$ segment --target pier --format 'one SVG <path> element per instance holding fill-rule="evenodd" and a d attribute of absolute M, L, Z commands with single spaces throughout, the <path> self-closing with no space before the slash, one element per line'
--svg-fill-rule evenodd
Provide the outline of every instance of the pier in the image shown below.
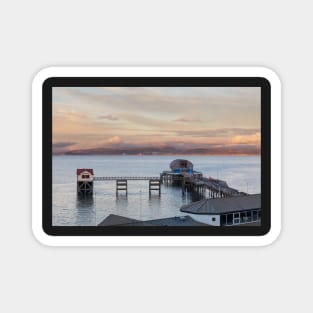
<path fill-rule="evenodd" d="M 128 181 L 131 180 L 137 181 L 140 180 L 145 180 L 149 181 L 149 192 L 150 196 L 153 191 L 158 191 L 159 196 L 161 193 L 161 185 L 160 178 L 156 176 L 107 176 L 103 176 L 101 177 L 95 177 L 94 176 L 93 181 L 116 181 L 116 194 L 118 197 L 119 191 L 125 191 L 126 196 L 128 193 Z"/>
<path fill-rule="evenodd" d="M 197 173 L 195 175 L 187 173 L 183 173 L 177 174 L 169 173 L 166 171 L 161 174 L 161 183 L 168 185 L 181 185 L 183 194 L 188 191 L 195 192 L 204 197 L 207 190 L 209 198 L 227 197 L 242 196 L 247 194 L 236 189 L 229 187 L 225 181 L 217 179 L 211 177 L 207 178 L 202 176 Z"/>
<path fill-rule="evenodd" d="M 156 176 L 104 176 L 102 177 L 94 177 L 93 180 L 96 181 L 104 181 L 121 180 L 159 180 L 160 178 Z"/>
<path fill-rule="evenodd" d="M 197 193 L 200 197 L 205 198 L 208 191 L 208 198 L 219 198 L 241 196 L 248 195 L 245 193 L 237 190 L 228 186 L 227 182 L 217 179 L 210 177 L 204 177 L 202 172 L 196 171 L 193 170 L 193 165 L 190 161 L 186 160 L 177 159 L 177 160 L 172 161 L 170 165 L 171 171 L 166 170 L 161 173 L 160 176 L 161 183 L 168 185 L 172 185 L 181 186 L 182 190 L 182 195 L 189 191 Z"/>
<path fill-rule="evenodd" d="M 157 191 L 160 197 L 161 193 L 161 184 L 160 177 L 156 176 L 94 176 L 93 169 L 77 169 L 77 195 L 93 195 L 93 186 L 94 182 L 99 181 L 116 181 L 116 197 L 121 192 L 125 193 L 126 197 L 128 194 L 128 181 L 143 181 L 141 180 L 148 181 L 149 196 L 153 191 Z"/>
<path fill-rule="evenodd" d="M 101 177 L 94 177 L 93 181 L 116 181 L 116 195 L 118 195 L 119 191 L 125 191 L 126 195 L 128 194 L 128 180 L 132 180 L 136 181 L 141 180 L 145 180 L 149 181 L 149 192 L 150 196 L 153 191 L 158 191 L 159 196 L 161 193 L 161 185 L 160 178 L 155 176 L 103 176 Z"/>
<path fill-rule="evenodd" d="M 203 173 L 193 169 L 193 165 L 189 160 L 177 159 L 170 163 L 170 169 L 162 171 L 159 176 L 95 176 L 93 169 L 84 168 L 82 169 L 77 169 L 77 195 L 89 196 L 93 196 L 94 183 L 98 181 L 115 181 L 115 185 L 116 199 L 121 193 L 128 197 L 128 190 L 129 182 L 136 183 L 136 181 L 147 181 L 147 189 L 151 198 L 152 193 L 157 193 L 160 198 L 162 184 L 168 188 L 175 187 L 180 188 L 183 196 L 188 192 L 192 193 L 191 202 L 181 206 L 180 211 L 189 214 L 184 216 L 165 218 L 161 218 L 153 220 L 141 221 L 122 216 L 110 215 L 101 222 L 98 226 L 109 226 L 113 225 L 134 226 L 234 226 L 241 225 L 258 226 L 261 222 L 261 194 L 247 194 L 229 186 L 226 181 L 210 177 L 205 177 Z"/>
<path fill-rule="evenodd" d="M 164 170 L 159 176 L 95 176 L 93 169 L 77 169 L 77 195 L 92 195 L 93 193 L 94 182 L 99 181 L 116 181 L 116 196 L 118 196 L 120 192 L 128 194 L 128 181 L 136 181 L 143 180 L 148 182 L 147 185 L 150 197 L 153 192 L 157 192 L 160 197 L 161 193 L 161 185 L 163 184 L 167 186 L 181 186 L 183 196 L 187 192 L 192 192 L 197 194 L 201 198 L 221 198 L 241 196 L 247 195 L 247 194 L 236 189 L 229 187 L 225 181 L 209 177 L 204 177 L 203 173 L 193 169 L 193 165 L 189 160 L 177 159 L 170 163 L 170 170 Z"/>

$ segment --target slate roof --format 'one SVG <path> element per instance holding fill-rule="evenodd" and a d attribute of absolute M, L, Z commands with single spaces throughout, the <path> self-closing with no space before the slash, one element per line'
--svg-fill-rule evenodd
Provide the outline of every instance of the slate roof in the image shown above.
<path fill-rule="evenodd" d="M 108 226 L 119 225 L 128 223 L 137 222 L 138 220 L 113 214 L 111 214 L 106 218 L 99 224 L 96 226 Z"/>
<path fill-rule="evenodd" d="M 249 210 L 254 209 L 261 209 L 261 194 L 253 194 L 255 195 L 250 195 L 230 197 L 222 198 L 206 199 L 191 203 L 187 205 L 182 206 L 180 210 L 182 212 L 205 215 L 229 213 L 233 212 Z"/>
<path fill-rule="evenodd" d="M 189 216 L 179 216 L 167 218 L 158 219 L 145 221 L 141 221 L 121 216 L 113 214 L 111 214 L 101 222 L 98 226 L 211 226 L 206 224 L 196 221 Z"/>
<path fill-rule="evenodd" d="M 77 175 L 80 175 L 82 172 L 87 171 L 92 175 L 94 175 L 93 169 L 87 169 L 83 168 L 81 169 L 77 169 Z"/>

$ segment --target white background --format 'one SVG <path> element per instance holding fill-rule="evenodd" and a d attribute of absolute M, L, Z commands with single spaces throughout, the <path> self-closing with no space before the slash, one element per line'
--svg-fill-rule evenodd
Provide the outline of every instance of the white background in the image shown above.
<path fill-rule="evenodd" d="M 311 145 L 312 60 L 311 31 L 313 25 L 310 1 L 217 1 L 213 4 L 208 1 L 104 1 L 18 1 L 2 2 L 0 9 L 0 40 L 1 136 L 1 255 L 0 279 L 1 293 L 0 312 L 91 312 L 96 311 L 121 312 L 231 312 L 312 311 L 311 291 L 312 281 L 312 233 L 313 207 L 311 200 L 312 162 Z M 283 87 L 283 228 L 279 239 L 271 246 L 260 248 L 49 248 L 41 245 L 33 237 L 31 229 L 31 81 L 37 70 L 51 65 L 237 65 L 264 66 L 274 69 L 280 76 Z"/>

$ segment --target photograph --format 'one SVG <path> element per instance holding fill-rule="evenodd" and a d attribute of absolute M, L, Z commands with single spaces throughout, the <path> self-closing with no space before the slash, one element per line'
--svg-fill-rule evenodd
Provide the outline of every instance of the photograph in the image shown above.
<path fill-rule="evenodd" d="M 114 87 L 57 87 L 52 87 L 52 226 L 95 226 L 99 227 L 116 226 L 193 226 L 206 227 L 261 226 L 261 87 L 255 87 Z"/>

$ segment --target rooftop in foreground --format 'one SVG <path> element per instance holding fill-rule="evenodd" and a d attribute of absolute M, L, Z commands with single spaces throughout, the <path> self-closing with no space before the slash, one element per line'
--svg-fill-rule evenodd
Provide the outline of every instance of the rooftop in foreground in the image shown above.
<path fill-rule="evenodd" d="M 249 195 L 233 197 L 222 198 L 206 199 L 191 203 L 187 205 L 182 206 L 180 210 L 183 212 L 195 214 L 208 214 L 206 215 L 215 214 L 223 214 L 231 212 L 237 212 L 254 209 L 261 209 L 261 194 L 255 194 L 253 195 Z"/>
<path fill-rule="evenodd" d="M 134 222 L 138 222 L 139 220 L 134 219 L 117 215 L 113 214 L 111 214 L 100 223 L 96 226 L 107 226 L 120 225 Z"/>
<path fill-rule="evenodd" d="M 167 227 L 168 226 L 209 226 L 209 225 L 196 221 L 189 216 L 178 216 L 174 217 L 157 219 L 145 221 L 141 221 L 113 214 L 111 214 L 101 222 L 98 226 L 163 226 Z"/>

